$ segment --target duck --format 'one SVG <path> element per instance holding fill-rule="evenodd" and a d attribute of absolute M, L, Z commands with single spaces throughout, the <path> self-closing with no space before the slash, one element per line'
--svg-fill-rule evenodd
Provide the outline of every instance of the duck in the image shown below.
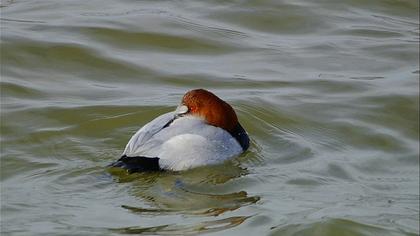
<path fill-rule="evenodd" d="M 113 167 L 122 168 L 130 172 L 163 171 L 167 170 L 172 171 L 181 171 L 203 166 L 220 164 L 237 156 L 246 151 L 249 147 L 250 140 L 248 134 L 241 125 L 235 112 L 231 105 L 224 101 L 208 90 L 202 89 L 196 89 L 186 92 L 182 98 L 181 102 L 175 110 L 161 115 L 151 121 L 138 130 L 129 140 L 120 158 L 108 166 Z"/>

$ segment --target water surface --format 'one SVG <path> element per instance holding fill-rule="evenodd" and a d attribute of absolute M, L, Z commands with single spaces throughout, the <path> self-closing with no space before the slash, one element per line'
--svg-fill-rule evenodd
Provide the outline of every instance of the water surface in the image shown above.
<path fill-rule="evenodd" d="M 120 235 L 129 234 L 192 235 L 203 233 L 214 235 L 419 235 L 419 2 L 415 0 L 275 1 L 57 1 L 11 1 L 1 1 L 1 235 Z M 207 88 L 233 105 L 252 142 L 250 149 L 238 158 L 220 165 L 173 173 L 146 173 L 129 175 L 121 171 L 105 169 L 107 164 L 119 157 L 127 141 L 136 130 L 159 114 L 173 110 L 185 92 L 193 88 Z"/>

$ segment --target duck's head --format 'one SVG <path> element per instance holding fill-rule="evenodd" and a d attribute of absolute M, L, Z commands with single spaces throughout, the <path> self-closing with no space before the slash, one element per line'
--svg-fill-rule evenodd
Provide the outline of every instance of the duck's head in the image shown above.
<path fill-rule="evenodd" d="M 231 106 L 227 103 L 212 93 L 206 90 L 202 89 L 195 89 L 188 92 L 184 95 L 182 100 L 176 111 L 176 115 L 182 115 L 186 114 L 195 116 L 200 117 L 205 120 L 208 124 L 225 129 L 226 131 L 231 132 L 235 129 L 238 124 L 238 119 L 235 112 Z"/>

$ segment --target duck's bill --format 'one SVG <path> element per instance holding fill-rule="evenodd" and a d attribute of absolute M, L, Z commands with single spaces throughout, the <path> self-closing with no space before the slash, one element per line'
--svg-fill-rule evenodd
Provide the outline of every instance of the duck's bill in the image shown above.
<path fill-rule="evenodd" d="M 182 115 L 187 113 L 189 109 L 188 108 L 188 107 L 182 104 L 181 104 L 176 108 L 175 113 L 175 115 L 178 116 Z"/>

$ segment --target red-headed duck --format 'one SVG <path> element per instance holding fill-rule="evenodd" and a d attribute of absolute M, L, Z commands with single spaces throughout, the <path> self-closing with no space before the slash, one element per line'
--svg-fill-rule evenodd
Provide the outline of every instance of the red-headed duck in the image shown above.
<path fill-rule="evenodd" d="M 221 163 L 238 155 L 245 151 L 249 146 L 249 139 L 246 132 L 239 123 L 236 113 L 230 105 L 209 91 L 202 89 L 196 89 L 188 92 L 184 95 L 181 103 L 174 112 L 170 112 L 162 115 L 156 118 L 144 126 L 133 135 L 126 146 L 121 158 L 109 166 L 126 168 L 130 172 L 168 170 L 179 171 L 201 166 Z"/>

